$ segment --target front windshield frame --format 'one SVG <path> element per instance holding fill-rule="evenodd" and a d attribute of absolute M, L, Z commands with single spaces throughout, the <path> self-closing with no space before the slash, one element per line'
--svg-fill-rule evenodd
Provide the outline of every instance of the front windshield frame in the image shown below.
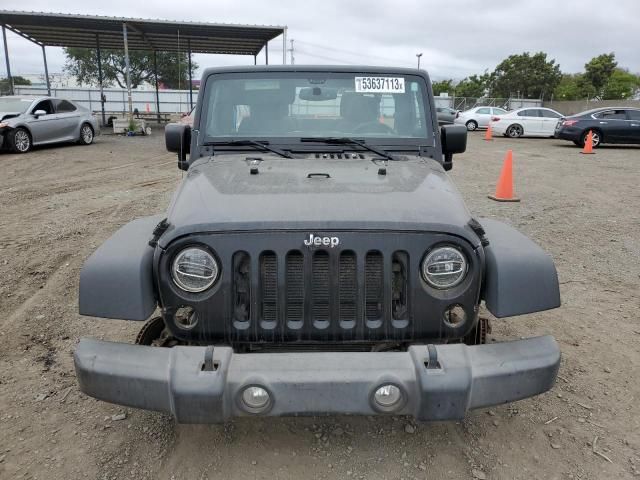
<path fill-rule="evenodd" d="M 30 98 L 14 97 L 0 97 L 0 112 L 15 113 L 23 113 L 27 112 L 29 108 L 33 103 L 34 99 Z M 18 104 L 19 105 L 24 108 L 15 108 Z M 7 107 L 3 106 L 6 102 Z"/>
<path fill-rule="evenodd" d="M 202 145 L 247 140 L 267 141 L 273 145 L 292 146 L 303 150 L 314 149 L 314 142 L 309 142 L 310 137 L 318 137 L 318 144 L 323 144 L 322 138 L 327 136 L 356 138 L 368 144 L 400 148 L 404 147 L 413 148 L 424 146 L 435 146 L 436 140 L 434 133 L 437 129 L 432 120 L 434 106 L 429 100 L 427 82 L 425 78 L 418 73 L 383 71 L 379 72 L 371 71 L 334 71 L 329 70 L 269 71 L 263 70 L 213 73 L 208 76 L 205 82 L 204 88 L 198 100 L 200 108 L 196 110 L 195 125 L 198 125 L 198 143 Z M 298 136 L 244 135 L 208 135 L 206 122 L 210 115 L 212 103 L 208 100 L 215 82 L 219 80 L 235 80 L 258 79 L 270 80 L 300 78 L 319 81 L 328 78 L 353 78 L 360 76 L 383 77 L 404 77 L 406 82 L 416 82 L 419 90 L 417 96 L 421 101 L 421 106 L 425 132 L 424 136 L 382 136 L 362 135 L 337 132 L 330 135 L 316 135 L 305 132 Z M 301 138 L 305 138 L 306 142 L 301 142 Z"/>

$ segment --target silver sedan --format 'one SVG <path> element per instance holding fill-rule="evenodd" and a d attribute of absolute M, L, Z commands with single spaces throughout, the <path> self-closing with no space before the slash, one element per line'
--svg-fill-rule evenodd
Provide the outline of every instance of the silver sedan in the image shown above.
<path fill-rule="evenodd" d="M 89 110 L 69 100 L 47 97 L 9 96 L 0 97 L 0 138 L 3 148 L 7 148 L 16 153 L 27 153 L 33 146 L 64 142 L 75 142 L 86 145 L 91 144 L 99 131 L 98 123 Z"/>

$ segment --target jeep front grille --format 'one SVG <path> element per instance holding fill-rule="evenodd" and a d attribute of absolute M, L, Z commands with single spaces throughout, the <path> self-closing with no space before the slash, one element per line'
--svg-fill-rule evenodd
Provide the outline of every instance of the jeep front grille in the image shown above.
<path fill-rule="evenodd" d="M 377 330 L 382 337 L 392 328 L 406 328 L 409 324 L 410 313 L 408 301 L 408 253 L 398 251 L 387 254 L 377 250 L 358 252 L 350 250 L 319 249 L 315 250 L 293 250 L 285 253 L 266 251 L 259 253 L 257 262 L 252 261 L 247 252 L 236 252 L 233 257 L 233 295 L 234 327 L 245 331 L 254 320 L 256 327 L 249 329 L 258 333 L 257 341 L 261 338 L 260 331 L 272 333 L 265 339 L 272 340 L 281 333 L 283 338 L 297 331 L 300 338 L 317 338 L 317 333 L 325 332 L 329 339 L 339 333 L 340 339 L 363 340 L 369 337 L 364 331 L 370 329 Z M 255 289 L 251 289 L 248 279 L 253 277 L 256 281 Z M 251 266 L 257 269 L 257 275 L 251 275 Z"/>

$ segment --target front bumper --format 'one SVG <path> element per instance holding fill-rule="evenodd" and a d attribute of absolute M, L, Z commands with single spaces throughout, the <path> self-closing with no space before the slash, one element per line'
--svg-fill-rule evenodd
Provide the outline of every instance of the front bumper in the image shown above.
<path fill-rule="evenodd" d="M 562 127 L 555 130 L 554 134 L 554 138 L 559 139 L 574 141 L 580 141 L 581 137 L 582 130 L 577 128 L 571 127 Z"/>
<path fill-rule="evenodd" d="M 328 414 L 364 414 L 388 413 L 412 415 L 419 420 L 441 420 L 462 419 L 467 410 L 506 403 L 543 393 L 553 387 L 560 362 L 559 347 L 551 335 L 515 341 L 476 346 L 459 344 L 411 346 L 407 352 L 335 353 L 277 353 L 235 354 L 230 347 L 184 347 L 164 348 L 82 339 L 73 355 L 80 390 L 92 397 L 117 404 L 172 414 L 179 423 L 217 423 L 241 415 L 265 415 L 274 416 Z M 261 386 L 269 392 L 271 401 L 268 409 L 258 414 L 244 410 L 241 395 L 246 386 Z M 379 408 L 373 399 L 374 392 L 383 384 L 393 384 L 403 391 L 403 399 L 394 410 Z"/>

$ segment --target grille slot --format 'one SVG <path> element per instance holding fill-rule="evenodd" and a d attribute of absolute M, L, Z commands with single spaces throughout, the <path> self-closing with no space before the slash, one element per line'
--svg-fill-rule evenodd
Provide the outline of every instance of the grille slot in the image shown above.
<path fill-rule="evenodd" d="M 330 263 L 329 254 L 325 251 L 316 251 L 313 256 L 312 267 L 312 294 L 311 298 L 312 318 L 316 326 L 321 328 L 328 326 L 330 315 Z"/>
<path fill-rule="evenodd" d="M 285 279 L 286 289 L 286 302 L 285 315 L 287 323 L 290 328 L 300 328 L 303 322 L 304 314 L 304 256 L 298 251 L 292 251 L 287 254 L 286 261 Z"/>
<path fill-rule="evenodd" d="M 260 314 L 261 320 L 267 322 L 276 322 L 277 316 L 277 258 L 275 252 L 264 252 L 260 258 L 261 309 Z"/>
<path fill-rule="evenodd" d="M 338 297 L 339 301 L 339 319 L 343 326 L 354 325 L 356 320 L 357 312 L 357 271 L 356 256 L 354 252 L 350 251 L 346 251 L 340 255 L 339 268 L 339 293 Z"/>
<path fill-rule="evenodd" d="M 251 312 L 251 273 L 250 256 L 245 252 L 236 252 L 233 257 L 233 266 L 234 278 L 232 294 L 233 302 L 233 312 L 232 314 L 234 322 L 242 322 L 242 324 L 247 325 Z"/>
<path fill-rule="evenodd" d="M 392 318 L 395 320 L 403 320 L 407 319 L 408 311 L 408 256 L 406 252 L 394 252 L 392 259 Z"/>
<path fill-rule="evenodd" d="M 233 272 L 230 298 L 233 328 L 237 332 L 245 330 L 240 337 L 255 337 L 255 341 L 294 341 L 332 340 L 353 341 L 364 341 L 398 335 L 409 326 L 411 317 L 409 255 L 406 251 L 346 250 L 317 248 L 297 250 L 266 250 L 254 253 L 242 251 L 235 252 L 232 257 Z"/>
<path fill-rule="evenodd" d="M 372 321 L 381 321 L 383 314 L 383 290 L 384 286 L 383 271 L 383 257 L 381 253 L 376 251 L 372 251 L 367 253 L 365 261 L 365 315 L 367 320 Z"/>

